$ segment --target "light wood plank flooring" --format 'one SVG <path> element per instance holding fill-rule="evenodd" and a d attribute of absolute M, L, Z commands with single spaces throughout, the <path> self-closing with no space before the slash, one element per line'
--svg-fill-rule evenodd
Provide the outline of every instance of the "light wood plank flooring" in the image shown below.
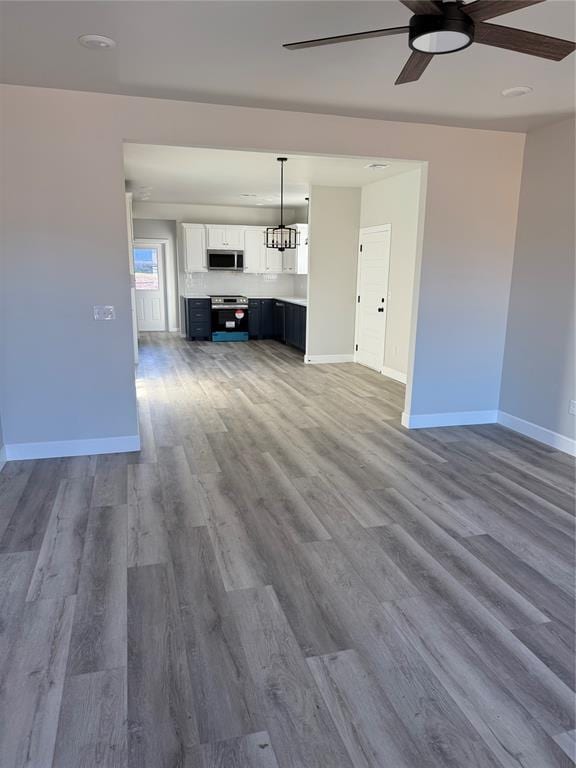
<path fill-rule="evenodd" d="M 12 463 L 0 473 L 0 763 L 3 768 L 550 768 L 572 765 L 574 745 L 574 466 L 569 457 L 497 426 L 405 431 L 399 423 L 404 387 L 355 364 L 303 366 L 300 355 L 272 341 L 235 344 L 188 343 L 173 335 L 152 333 L 144 338 L 138 375 L 142 446 L 141 453 Z"/>

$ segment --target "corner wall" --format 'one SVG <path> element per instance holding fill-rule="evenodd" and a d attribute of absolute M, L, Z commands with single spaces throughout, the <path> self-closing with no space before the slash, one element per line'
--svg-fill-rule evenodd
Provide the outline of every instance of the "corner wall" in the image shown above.
<path fill-rule="evenodd" d="M 391 223 L 391 235 L 389 281 L 384 362 L 386 368 L 406 377 L 408 371 L 414 283 L 419 241 L 419 219 L 422 169 L 416 169 L 363 187 L 361 197 L 360 228 Z"/>
<path fill-rule="evenodd" d="M 569 413 L 569 400 L 576 399 L 575 362 L 575 137 L 576 125 L 574 120 L 566 120 L 528 133 L 522 179 L 517 237 L 514 259 L 500 403 L 503 423 L 540 439 L 568 450 L 575 437 L 576 417 Z"/>
<path fill-rule="evenodd" d="M 306 362 L 341 362 L 353 359 L 354 343 L 356 281 L 358 240 L 360 216 L 360 188 L 312 186 L 310 193 L 308 304 Z"/>

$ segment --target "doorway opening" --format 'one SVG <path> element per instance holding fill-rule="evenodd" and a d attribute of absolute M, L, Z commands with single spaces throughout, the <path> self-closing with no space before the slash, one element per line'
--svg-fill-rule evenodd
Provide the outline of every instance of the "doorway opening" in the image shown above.
<path fill-rule="evenodd" d="M 135 252 L 134 287 L 138 331 L 173 331 L 197 346 L 215 341 L 279 342 L 302 354 L 301 363 L 317 364 L 357 362 L 410 387 L 415 287 L 420 264 L 426 162 L 387 158 L 288 154 L 284 188 L 285 220 L 299 232 L 298 247 L 283 252 L 265 247 L 265 229 L 278 223 L 279 205 L 276 153 L 192 147 L 124 143 L 125 186 L 131 197 Z M 212 327 L 214 302 L 224 299 L 248 316 L 247 328 L 239 330 L 237 318 L 224 327 Z M 212 257 L 214 249 L 222 251 L 235 267 L 219 264 Z M 169 240 L 161 249 L 151 236 L 163 235 Z M 211 347 L 201 347 L 210 355 L 226 351 Z M 235 349 L 241 367 L 244 347 Z"/>

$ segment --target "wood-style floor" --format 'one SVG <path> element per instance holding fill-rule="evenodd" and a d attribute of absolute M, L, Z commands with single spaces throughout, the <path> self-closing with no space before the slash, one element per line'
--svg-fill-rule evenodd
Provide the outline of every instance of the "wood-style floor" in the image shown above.
<path fill-rule="evenodd" d="M 0 473 L 0 765 L 5 768 L 548 768 L 570 765 L 574 742 L 573 462 L 565 455 L 497 426 L 405 431 L 399 423 L 404 387 L 355 364 L 304 366 L 298 354 L 272 341 L 237 344 L 188 343 L 172 335 L 148 335 L 143 342 L 138 378 L 142 453 L 11 463 Z"/>

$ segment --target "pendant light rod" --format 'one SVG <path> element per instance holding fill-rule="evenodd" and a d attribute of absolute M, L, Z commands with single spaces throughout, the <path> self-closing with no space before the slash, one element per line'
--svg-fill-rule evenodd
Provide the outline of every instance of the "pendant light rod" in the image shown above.
<path fill-rule="evenodd" d="M 278 157 L 277 160 L 281 165 L 280 179 L 281 183 L 280 196 L 280 222 L 278 226 L 274 227 L 267 227 L 265 233 L 265 246 L 283 252 L 288 249 L 295 249 L 299 243 L 299 231 L 294 227 L 284 225 L 284 212 L 283 208 L 284 202 L 284 164 L 288 158 L 284 157 Z"/>
<path fill-rule="evenodd" d="M 284 225 L 283 218 L 283 199 L 284 177 L 284 164 L 287 160 L 286 156 L 277 158 L 278 162 L 280 162 L 281 166 L 281 190 L 280 194 L 281 198 L 280 222 L 280 226 L 282 229 Z"/>

